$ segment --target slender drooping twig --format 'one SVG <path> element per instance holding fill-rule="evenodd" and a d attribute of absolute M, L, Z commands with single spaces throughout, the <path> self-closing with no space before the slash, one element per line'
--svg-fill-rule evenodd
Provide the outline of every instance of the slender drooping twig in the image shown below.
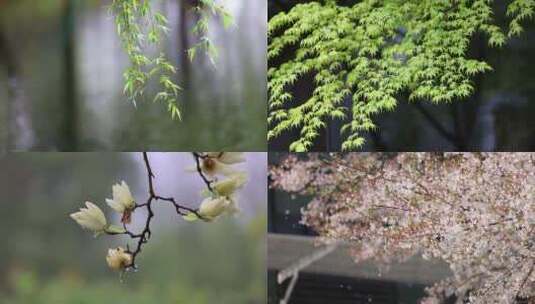
<path fill-rule="evenodd" d="M 210 192 L 214 193 L 214 191 L 211 184 L 212 184 L 213 181 L 209 180 L 203 172 L 202 169 L 201 164 L 201 160 L 207 157 L 207 156 L 197 152 L 194 152 L 192 153 L 195 159 L 196 165 L 196 169 L 198 173 L 207 187 Z"/>

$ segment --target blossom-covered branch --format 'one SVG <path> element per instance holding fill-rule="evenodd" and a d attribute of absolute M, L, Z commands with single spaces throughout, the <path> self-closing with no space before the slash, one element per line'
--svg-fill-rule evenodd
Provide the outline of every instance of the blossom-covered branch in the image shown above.
<path fill-rule="evenodd" d="M 86 203 L 87 208 L 83 208 L 78 212 L 71 214 L 72 218 L 84 228 L 94 232 L 96 236 L 101 234 L 116 235 L 124 235 L 130 237 L 135 245 L 131 248 L 129 244 L 124 247 L 109 249 L 106 259 L 111 269 L 123 271 L 137 268 L 136 261 L 137 256 L 141 253 L 143 245 L 147 243 L 151 236 L 151 224 L 155 215 L 153 204 L 159 201 L 170 203 L 175 209 L 177 214 L 187 221 L 203 220 L 209 222 L 226 213 L 235 213 L 237 209 L 234 193 L 243 186 L 247 178 L 245 173 L 234 169 L 233 165 L 246 161 L 241 153 L 223 152 L 193 153 L 196 165 L 195 172 L 202 178 L 208 190 L 202 193 L 205 197 L 198 209 L 188 207 L 176 201 L 174 197 L 162 197 L 155 188 L 155 181 L 156 176 L 151 166 L 148 154 L 143 151 L 143 159 L 146 171 L 148 186 L 148 197 L 144 203 L 137 203 L 131 193 L 128 185 L 124 182 L 112 186 L 113 198 L 105 200 L 110 207 L 121 215 L 121 226 L 108 224 L 104 214 L 101 209 L 91 202 Z M 139 209 L 147 209 L 144 227 L 138 234 L 128 228 L 132 220 L 130 215 Z M 220 176 L 225 178 L 219 180 Z"/>
<path fill-rule="evenodd" d="M 306 159 L 291 156 L 271 170 L 272 186 L 289 191 L 313 196 L 313 200 L 303 212 L 303 222 L 316 230 L 324 238 L 352 242 L 352 254 L 356 261 L 372 259 L 385 266 L 392 261 L 403 261 L 419 253 L 425 258 L 439 258 L 449 263 L 453 276 L 436 284 L 427 290 L 429 295 L 422 303 L 442 303 L 452 297 L 472 303 L 513 303 L 524 300 L 535 301 L 535 153 L 402 153 L 396 154 L 366 153 L 345 154 L 309 154 Z"/>

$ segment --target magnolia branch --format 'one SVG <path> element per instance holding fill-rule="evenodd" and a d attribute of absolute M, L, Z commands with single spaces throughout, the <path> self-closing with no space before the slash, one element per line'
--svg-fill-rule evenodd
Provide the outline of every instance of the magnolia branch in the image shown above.
<path fill-rule="evenodd" d="M 123 272 L 132 269 L 137 269 L 136 258 L 141 252 L 144 244 L 148 242 L 152 235 L 151 226 L 152 221 L 155 216 L 154 209 L 154 203 L 160 201 L 168 203 L 173 206 L 178 216 L 189 223 L 198 220 L 210 222 L 223 215 L 236 213 L 239 209 L 234 194 L 247 182 L 247 174 L 243 171 L 236 170 L 231 166 L 246 161 L 241 152 L 192 152 L 196 165 L 196 172 L 202 179 L 207 189 L 203 194 L 204 198 L 197 209 L 192 208 L 180 203 L 172 196 L 167 197 L 160 195 L 155 186 L 156 175 L 153 169 L 147 152 L 143 152 L 142 157 L 146 173 L 148 198 L 142 203 L 138 203 L 132 194 L 128 185 L 123 181 L 112 186 L 113 199 L 106 199 L 107 205 L 122 216 L 120 220 L 122 227 L 108 223 L 104 212 L 95 204 L 86 200 L 85 207 L 70 215 L 81 227 L 93 232 L 97 236 L 103 234 L 128 236 L 135 244 L 131 247 L 128 242 L 126 248 L 120 247 L 108 250 L 106 261 L 111 269 Z M 132 220 L 132 213 L 140 209 L 146 209 L 143 228 L 138 232 L 130 230 L 129 226 Z M 221 175 L 225 177 L 220 180 Z"/>
<path fill-rule="evenodd" d="M 128 229 L 127 224 L 123 221 L 123 227 L 126 231 L 122 233 L 112 233 L 108 232 L 107 234 L 116 235 L 124 234 L 137 241 L 134 250 L 131 250 L 129 245 L 127 245 L 126 253 L 130 253 L 132 257 L 130 265 L 126 265 L 126 267 L 136 269 L 137 267 L 135 263 L 137 257 L 142 250 L 142 246 L 149 241 L 152 234 L 150 226 L 154 215 L 153 206 L 152 204 L 156 201 L 165 201 L 171 203 L 174 207 L 177 214 L 183 216 L 191 212 L 201 219 L 204 218 L 198 213 L 198 209 L 193 209 L 178 203 L 176 201 L 173 197 L 164 197 L 157 194 L 154 185 L 154 180 L 156 177 L 151 166 L 147 152 L 143 152 L 143 159 L 146 171 L 148 183 L 148 192 L 149 196 L 144 204 L 136 204 L 133 211 L 143 208 L 147 209 L 147 216 L 144 227 L 141 232 L 136 234 Z M 199 173 L 203 178 L 204 181 L 206 179 L 199 168 Z"/>

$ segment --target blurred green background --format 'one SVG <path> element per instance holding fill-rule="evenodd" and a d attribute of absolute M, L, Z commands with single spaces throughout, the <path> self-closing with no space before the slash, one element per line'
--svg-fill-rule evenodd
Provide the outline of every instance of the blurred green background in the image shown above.
<path fill-rule="evenodd" d="M 265 241 L 267 220 L 266 209 L 266 171 L 267 161 L 265 153 L 251 153 L 247 155 L 247 163 L 241 166 L 249 172 L 250 180 L 237 196 L 242 212 L 236 217 L 227 217 L 213 223 L 186 223 L 176 215 L 174 209 L 164 203 L 156 203 L 155 216 L 152 226 L 153 235 L 138 258 L 139 272 L 127 274 L 122 283 L 118 275 L 107 268 L 105 257 L 108 248 L 125 245 L 127 238 L 107 236 L 95 238 L 88 232 L 82 230 L 68 215 L 80 208 L 85 200 L 93 201 L 107 212 L 108 221 L 118 223 L 118 219 L 104 203 L 104 199 L 111 196 L 111 185 L 123 179 L 129 184 L 135 199 L 142 201 L 147 198 L 146 173 L 139 153 L 20 153 L 1 158 L 0 227 L 3 236 L 0 251 L 0 304 L 29 303 L 88 303 L 184 303 L 193 304 L 216 303 L 266 303 Z M 190 206 L 197 206 L 202 183 L 197 175 L 183 171 L 194 162 L 189 153 L 148 153 L 156 176 L 155 189 L 164 196 L 172 196 Z M 143 218 L 144 214 L 133 214 L 134 231 Z"/>
<path fill-rule="evenodd" d="M 179 69 L 175 80 L 184 88 L 180 97 L 180 105 L 183 115 L 183 122 L 172 121 L 163 104 L 152 104 L 152 98 L 158 87 L 150 87 L 145 100 L 137 101 L 137 109 L 124 97 L 122 73 L 129 64 L 117 38 L 113 17 L 107 10 L 110 0 L 0 0 L 0 104 L 8 106 L 1 110 L 0 146 L 5 150 L 62 151 L 130 151 L 149 150 L 168 151 L 217 150 L 238 151 L 266 151 L 266 27 L 267 3 L 260 0 L 220 0 L 234 16 L 235 25 L 225 31 L 216 17 L 210 25 L 210 37 L 218 48 L 219 56 L 213 65 L 206 56 L 200 55 L 191 63 L 187 58 L 186 50 L 198 41 L 190 32 L 198 18 L 187 5 L 193 1 L 171 0 L 153 0 L 154 9 L 162 12 L 169 20 L 170 30 L 168 39 L 163 40 L 162 50 Z"/>

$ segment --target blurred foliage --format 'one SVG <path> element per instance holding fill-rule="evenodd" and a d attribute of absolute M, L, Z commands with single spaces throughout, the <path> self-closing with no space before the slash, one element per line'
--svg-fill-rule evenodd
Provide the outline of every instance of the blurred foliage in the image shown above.
<path fill-rule="evenodd" d="M 2 96 L 5 93 L 3 92 L 1 93 L 0 94 L 0 158 L 7 150 L 7 122 L 8 124 L 7 116 L 7 112 L 6 103 L 2 100 L 6 97 Z M 0 82 L 1 84 L 3 80 L 1 79 L 2 75 L 1 73 L 2 69 L 0 66 Z"/>
<path fill-rule="evenodd" d="M 188 105 L 188 113 L 179 124 L 168 119 L 164 119 L 166 114 L 164 109 L 155 107 L 148 103 L 139 104 L 137 111 L 119 121 L 121 125 L 130 125 L 129 129 L 125 131 L 122 127 L 114 129 L 113 142 L 115 150 L 138 150 L 153 147 L 158 147 L 162 150 L 179 150 L 183 151 L 196 150 L 204 150 L 245 151 L 252 150 L 265 151 L 267 144 L 265 138 L 258 135 L 265 135 L 267 127 L 265 123 L 266 111 L 265 103 L 259 102 L 259 98 L 253 88 L 246 88 L 246 100 L 255 100 L 245 107 L 242 103 L 230 96 L 203 95 L 197 104 Z M 95 149 L 90 142 L 86 148 L 91 150 Z"/>
<path fill-rule="evenodd" d="M 108 272 L 102 275 L 88 278 L 71 266 L 65 264 L 58 274 L 51 276 L 40 275 L 35 272 L 20 270 L 11 273 L 9 280 L 9 287 L 0 300 L 1 304 L 28 303 L 56 304 L 61 303 L 127 303 L 131 304 L 142 303 L 188 303 L 197 304 L 220 303 L 224 304 L 249 303 L 264 303 L 266 290 L 264 259 L 265 230 L 253 229 L 257 223 L 265 223 L 265 216 L 261 216 L 253 222 L 245 232 L 242 228 L 229 221 L 217 223 L 208 229 L 198 229 L 198 227 L 187 227 L 178 233 L 174 232 L 170 233 L 148 246 L 142 257 L 142 269 L 137 273 L 127 274 L 122 283 L 117 275 Z M 101 263 L 94 268 L 106 268 L 102 254 L 91 259 Z"/>
<path fill-rule="evenodd" d="M 20 20 L 21 24 L 25 24 L 30 28 L 33 20 L 33 26 L 37 22 L 47 21 L 47 19 L 57 17 L 62 13 L 62 9 L 66 6 L 67 0 L 43 0 L 38 1 L 32 0 L 0 0 L 0 20 L 11 21 Z M 85 7 L 95 8 L 104 6 L 109 4 L 109 0 L 68 0 L 68 1 L 72 1 L 76 4 Z"/>

